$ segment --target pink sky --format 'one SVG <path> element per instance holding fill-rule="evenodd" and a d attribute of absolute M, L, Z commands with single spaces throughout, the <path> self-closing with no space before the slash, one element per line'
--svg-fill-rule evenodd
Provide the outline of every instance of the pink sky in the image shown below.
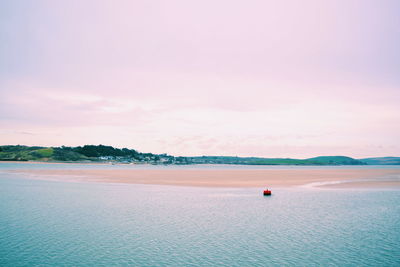
<path fill-rule="evenodd" d="M 1 1 L 0 10 L 0 143 L 53 146 L 66 145 L 101 144 L 133 148 L 140 151 L 178 155 L 225 155 L 304 158 L 320 155 L 346 155 L 356 157 L 400 155 L 400 26 L 400 1 L 345 0 L 325 1 L 122 1 L 39 1 Z"/>

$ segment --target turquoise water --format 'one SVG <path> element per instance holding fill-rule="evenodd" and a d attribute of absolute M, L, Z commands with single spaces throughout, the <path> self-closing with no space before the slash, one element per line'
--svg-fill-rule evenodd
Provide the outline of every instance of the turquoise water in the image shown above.
<path fill-rule="evenodd" d="M 0 266 L 221 266 L 400 266 L 400 190 L 357 190 L 277 189 L 272 197 L 262 197 L 259 189 L 219 189 L 165 186 L 88 183 L 69 183 L 23 179 L 18 175 L 0 172 Z"/>

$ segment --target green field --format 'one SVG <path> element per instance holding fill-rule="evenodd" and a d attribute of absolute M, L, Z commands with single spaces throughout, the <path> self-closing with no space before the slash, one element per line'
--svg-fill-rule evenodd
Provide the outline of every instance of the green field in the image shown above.
<path fill-rule="evenodd" d="M 344 156 L 323 156 L 305 159 L 279 158 L 242 157 L 222 156 L 179 157 L 164 154 L 141 153 L 133 149 L 122 148 L 121 149 L 110 146 L 98 145 L 88 145 L 76 147 L 47 147 L 33 146 L 10 145 L 6 146 L 0 146 L 0 161 L 37 161 L 72 162 L 86 162 L 90 161 L 105 162 L 130 163 L 172 164 L 220 164 L 253 165 L 400 165 L 400 157 L 356 159 Z"/>

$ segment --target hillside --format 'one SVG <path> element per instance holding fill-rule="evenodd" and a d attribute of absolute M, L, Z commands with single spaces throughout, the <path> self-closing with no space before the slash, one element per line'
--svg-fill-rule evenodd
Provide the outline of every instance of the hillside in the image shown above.
<path fill-rule="evenodd" d="M 45 161 L 50 159 L 53 158 L 54 154 L 54 149 L 52 148 L 43 147 L 35 146 L 31 147 L 25 146 L 21 146 L 17 145 L 19 146 L 0 146 L 0 160 L 14 160 L 21 161 L 36 160 L 40 159 Z"/>
<path fill-rule="evenodd" d="M 308 159 L 306 160 L 308 161 L 314 163 L 312 164 L 321 165 L 365 165 L 365 163 L 359 160 L 344 156 L 319 156 L 321 157 L 316 157 Z"/>
<path fill-rule="evenodd" d="M 365 165 L 365 163 L 355 159 L 349 157 L 341 156 L 324 156 L 307 159 L 276 158 L 268 158 L 246 157 L 236 157 L 214 156 L 205 156 L 201 157 L 188 157 L 189 161 L 196 164 L 233 164 L 256 165 Z"/>
<path fill-rule="evenodd" d="M 378 157 L 374 158 L 367 158 L 361 159 L 359 160 L 369 165 L 400 165 L 400 157 Z"/>
<path fill-rule="evenodd" d="M 322 156 L 305 159 L 279 158 L 243 157 L 221 156 L 180 157 L 163 154 L 156 154 L 139 152 L 133 149 L 123 148 L 121 149 L 103 145 L 87 145 L 75 147 L 67 147 L 63 146 L 59 147 L 25 146 L 20 145 L 8 145 L 4 146 L 0 146 L 0 161 L 32 161 L 67 162 L 106 162 L 129 163 L 173 164 L 226 164 L 249 165 L 368 165 L 400 165 L 400 157 L 369 158 L 360 160 L 344 156 Z"/>
<path fill-rule="evenodd" d="M 158 155 L 150 153 L 141 153 L 133 149 L 122 148 L 122 149 L 115 148 L 111 146 L 97 145 L 88 145 L 76 147 L 48 147 L 13 145 L 9 145 L 5 146 L 0 146 L 0 161 L 39 161 L 74 162 L 108 162 L 131 163 L 135 162 L 140 163 L 152 163 L 156 164 L 160 163 L 169 164 L 187 164 L 185 157 L 175 157 L 165 154 Z"/>

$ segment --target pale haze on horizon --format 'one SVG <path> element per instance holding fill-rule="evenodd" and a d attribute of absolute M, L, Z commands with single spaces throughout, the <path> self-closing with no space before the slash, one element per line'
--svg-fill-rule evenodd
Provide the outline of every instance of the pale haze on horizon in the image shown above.
<path fill-rule="evenodd" d="M 175 155 L 224 155 L 305 158 L 320 155 L 345 155 L 358 158 L 376 156 L 400 156 L 400 1 L 356 1 L 352 0 L 332 1 L 124 1 L 10 1 L 0 2 L 0 145 L 11 144 L 54 146 L 67 145 L 101 144 L 133 148 L 143 152 L 164 153 Z"/>

